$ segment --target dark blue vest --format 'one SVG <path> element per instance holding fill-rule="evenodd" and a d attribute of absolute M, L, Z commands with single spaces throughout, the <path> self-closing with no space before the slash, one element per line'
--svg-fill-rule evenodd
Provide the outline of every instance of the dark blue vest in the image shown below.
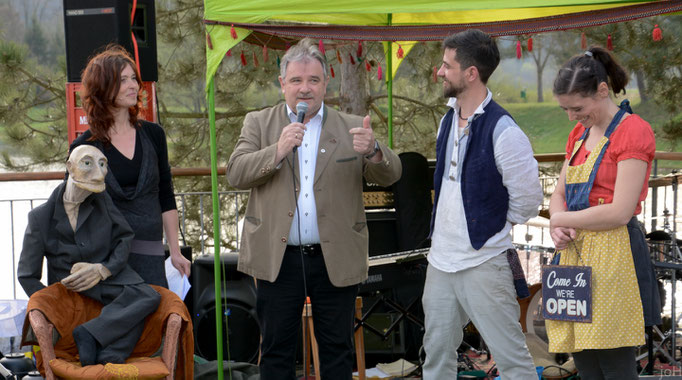
<path fill-rule="evenodd" d="M 467 148 L 462 166 L 461 189 L 470 240 L 473 248 L 477 250 L 481 248 L 488 239 L 503 229 L 506 223 L 508 207 L 508 193 L 502 182 L 502 177 L 495 164 L 493 139 L 493 134 L 498 121 L 502 116 L 507 115 L 511 117 L 508 112 L 492 100 L 484 108 L 484 113 L 478 116 L 473 120 L 469 129 Z M 431 234 L 432 234 L 446 160 L 447 140 L 450 134 L 455 109 L 450 109 L 443 119 L 436 144 L 436 153 L 437 161 L 434 176 L 434 185 L 435 195 L 431 223 Z"/>

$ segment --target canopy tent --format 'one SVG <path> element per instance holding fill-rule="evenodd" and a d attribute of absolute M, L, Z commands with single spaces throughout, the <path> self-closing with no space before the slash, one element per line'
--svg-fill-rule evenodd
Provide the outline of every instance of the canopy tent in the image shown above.
<path fill-rule="evenodd" d="M 229 50 L 243 40 L 281 50 L 303 37 L 327 40 L 348 40 L 385 41 L 386 71 L 389 111 L 389 144 L 392 132 L 392 77 L 400 62 L 399 58 L 393 61 L 393 49 L 400 44 L 409 49 L 408 41 L 442 40 L 447 35 L 469 28 L 479 28 L 494 36 L 531 34 L 587 27 L 682 11 L 682 0 L 647 1 L 627 0 L 530 0 L 514 3 L 503 0 L 320 0 L 313 2 L 302 0 L 279 1 L 275 0 L 204 0 L 204 22 L 206 26 L 206 80 L 209 104 L 214 221 L 214 241 L 219 242 L 220 228 L 218 208 L 214 87 L 214 75 L 223 58 Z M 216 243 L 215 252 L 216 331 L 221 332 L 221 327 L 219 247 Z M 218 363 L 222 363 L 222 333 L 217 333 Z M 222 377 L 222 368 L 218 373 Z"/>

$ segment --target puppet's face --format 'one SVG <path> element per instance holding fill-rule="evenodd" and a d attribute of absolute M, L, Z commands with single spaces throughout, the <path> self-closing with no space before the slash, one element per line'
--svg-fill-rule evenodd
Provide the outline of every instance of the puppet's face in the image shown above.
<path fill-rule="evenodd" d="M 77 187 L 90 192 L 98 193 L 105 190 L 105 177 L 107 173 L 107 159 L 99 149 L 89 145 L 81 145 L 73 150 L 67 162 L 67 169 L 72 180 Z"/>

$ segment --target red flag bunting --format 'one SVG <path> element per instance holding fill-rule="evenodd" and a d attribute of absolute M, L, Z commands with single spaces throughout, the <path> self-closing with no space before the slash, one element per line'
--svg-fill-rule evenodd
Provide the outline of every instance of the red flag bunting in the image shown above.
<path fill-rule="evenodd" d="M 662 40 L 662 32 L 658 25 L 659 24 L 656 24 L 652 32 L 652 37 L 654 41 L 658 41 Z"/>
<path fill-rule="evenodd" d="M 520 41 L 517 41 L 516 46 L 516 57 L 517 59 L 521 59 L 522 55 L 522 50 Z"/>
<path fill-rule="evenodd" d="M 530 36 L 527 42 L 527 50 L 530 52 L 532 52 L 533 48 L 533 40 Z"/>
<path fill-rule="evenodd" d="M 399 49 L 398 47 L 397 53 L 396 55 L 398 59 L 400 59 L 404 58 L 404 52 L 402 47 L 399 43 Z"/>
<path fill-rule="evenodd" d="M 232 38 L 236 40 L 237 38 L 238 40 L 238 36 L 236 31 L 233 25 L 232 25 L 230 30 L 231 36 Z"/>
<path fill-rule="evenodd" d="M 608 34 L 607 39 L 607 49 L 610 51 L 614 50 L 613 49 L 613 44 L 611 34 Z"/>

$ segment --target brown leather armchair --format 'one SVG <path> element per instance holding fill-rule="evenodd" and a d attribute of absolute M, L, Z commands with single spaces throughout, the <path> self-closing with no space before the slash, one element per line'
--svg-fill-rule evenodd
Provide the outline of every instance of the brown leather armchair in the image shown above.
<path fill-rule="evenodd" d="M 144 331 L 126 364 L 112 364 L 81 367 L 77 357 L 77 349 L 71 335 L 72 328 L 99 314 L 102 305 L 91 299 L 70 291 L 60 284 L 55 284 L 34 294 L 29 301 L 22 339 L 22 345 L 37 344 L 41 349 L 36 355 L 38 368 L 47 380 L 58 379 L 62 376 L 90 379 L 94 377 L 101 378 L 116 379 L 119 375 L 126 378 L 132 371 L 141 379 L 164 379 L 185 378 L 193 373 L 193 342 L 191 320 L 190 316 L 181 300 L 175 294 L 164 288 L 154 287 L 162 296 L 161 303 L 158 310 L 146 318 Z M 160 350 L 160 356 L 152 356 Z"/>

